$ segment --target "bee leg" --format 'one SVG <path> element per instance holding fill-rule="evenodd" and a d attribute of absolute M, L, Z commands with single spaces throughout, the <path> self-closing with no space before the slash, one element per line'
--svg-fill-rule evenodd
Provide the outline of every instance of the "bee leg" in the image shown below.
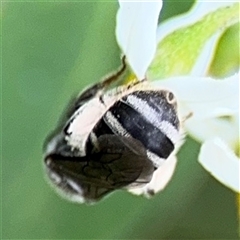
<path fill-rule="evenodd" d="M 126 58 L 124 55 L 121 60 L 122 60 L 122 64 L 118 70 L 105 77 L 104 80 L 97 83 L 84 90 L 79 96 L 77 100 L 78 103 L 82 103 L 85 102 L 98 95 L 102 95 L 105 89 L 113 83 L 117 81 L 119 78 L 124 72 L 126 68 Z"/>
<path fill-rule="evenodd" d="M 182 121 L 183 123 L 193 116 L 193 112 L 189 112 L 189 113 L 185 115 L 182 119 Z"/>
<path fill-rule="evenodd" d="M 112 83 L 115 81 L 117 81 L 119 77 L 125 71 L 126 67 L 126 58 L 124 55 L 122 58 L 122 65 L 118 70 L 107 77 L 102 81 L 95 84 L 89 87 L 84 90 L 80 94 L 77 98 L 70 102 L 68 109 L 70 108 L 72 110 L 68 111 L 72 114 L 74 110 L 75 110 L 81 106 L 88 101 L 97 96 L 101 96 L 104 92 L 105 88 L 106 88 Z"/>
<path fill-rule="evenodd" d="M 152 179 L 149 183 L 144 186 L 132 188 L 129 188 L 128 191 L 134 194 L 139 195 L 143 195 L 148 198 L 152 197 L 153 196 L 160 191 L 163 190 L 168 183 L 171 179 L 175 169 L 177 161 L 176 156 L 173 155 L 169 157 L 163 165 L 156 169 L 153 175 Z"/>
<path fill-rule="evenodd" d="M 121 59 L 122 63 L 122 64 L 118 70 L 105 77 L 103 81 L 99 83 L 100 87 L 100 88 L 104 88 L 107 87 L 119 79 L 119 77 L 123 74 L 126 69 L 127 65 L 126 64 L 126 57 L 124 54 Z"/>

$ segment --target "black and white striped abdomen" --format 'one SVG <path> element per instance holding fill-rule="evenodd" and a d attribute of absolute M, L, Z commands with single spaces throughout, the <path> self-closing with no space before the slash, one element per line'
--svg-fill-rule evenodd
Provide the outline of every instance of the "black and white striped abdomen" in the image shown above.
<path fill-rule="evenodd" d="M 179 141 L 180 136 L 179 129 L 179 120 L 177 114 L 175 98 L 172 93 L 164 90 L 152 90 L 146 91 L 136 91 L 125 96 L 114 104 L 104 115 L 100 121 L 105 123 L 98 123 L 102 125 L 106 124 L 104 129 L 103 127 L 97 129 L 105 130 L 109 133 L 111 132 L 116 135 L 132 138 L 138 140 L 143 146 L 145 148 L 146 154 L 156 167 L 160 166 L 163 161 L 167 159 L 174 149 L 175 144 Z M 101 132 L 96 135 L 105 134 Z"/>

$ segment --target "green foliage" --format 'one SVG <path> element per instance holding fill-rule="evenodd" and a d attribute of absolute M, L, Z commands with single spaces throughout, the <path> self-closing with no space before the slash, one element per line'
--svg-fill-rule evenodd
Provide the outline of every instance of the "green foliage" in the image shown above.
<path fill-rule="evenodd" d="M 210 74 L 214 76 L 225 77 L 227 73 L 231 73 L 235 72 L 239 69 L 240 63 L 240 38 L 239 31 L 240 27 L 239 23 L 237 23 L 228 29 L 226 31 L 220 40 L 216 52 L 216 54 L 212 63 L 210 71 Z"/>
<path fill-rule="evenodd" d="M 111 195 L 97 205 L 91 206 L 72 204 L 62 199 L 53 192 L 44 179 L 42 146 L 45 138 L 54 127 L 64 107 L 69 99 L 87 85 L 97 81 L 108 72 L 113 70 L 120 64 L 118 47 L 115 38 L 115 17 L 117 9 L 117 2 L 49 2 L 5 2 L 2 7 L 2 49 L 3 89 L 2 94 L 3 116 L 2 187 L 2 238 L 7 239 L 86 239 L 153 238 L 158 239 L 189 238 L 236 238 L 237 218 L 234 193 L 224 187 L 203 170 L 197 162 L 199 145 L 189 139 L 180 152 L 178 165 L 176 173 L 168 187 L 151 200 L 137 197 L 123 191 L 119 191 Z M 167 8 L 170 17 L 172 8 Z M 190 3 L 178 2 L 183 6 Z"/>
<path fill-rule="evenodd" d="M 178 29 L 164 38 L 158 45 L 155 57 L 149 69 L 148 75 L 152 79 L 158 79 L 165 78 L 173 76 L 186 75 L 190 73 L 206 42 L 216 33 L 225 29 L 234 23 L 238 22 L 239 16 L 239 4 L 236 3 L 230 7 L 221 8 L 216 11 L 210 13 L 205 16 L 200 20 L 192 25 Z M 225 57 L 223 56 L 224 61 L 226 61 Z M 240 44 L 234 44 L 238 46 Z M 231 45 L 227 45 L 228 48 Z"/>

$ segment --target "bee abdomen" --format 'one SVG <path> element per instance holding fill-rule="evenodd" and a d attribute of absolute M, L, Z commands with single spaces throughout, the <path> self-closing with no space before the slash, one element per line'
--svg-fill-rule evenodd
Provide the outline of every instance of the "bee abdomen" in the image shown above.
<path fill-rule="evenodd" d="M 161 108 L 171 108 L 170 104 L 161 102 L 161 107 L 157 112 L 157 107 L 153 108 L 146 100 L 140 110 L 139 107 L 132 105 L 128 99 L 130 95 L 128 95 L 128 96 L 117 102 L 110 108 L 104 116 L 104 120 L 114 133 L 121 136 L 127 136 L 132 137 L 136 139 L 142 143 L 146 150 L 146 153 L 155 166 L 159 166 L 165 159 L 167 159 L 174 149 L 174 144 L 177 137 L 178 131 L 176 123 L 178 124 L 177 114 L 175 119 L 173 118 L 174 122 L 170 121 L 167 121 L 166 111 Z M 158 98 L 160 97 L 154 93 L 155 94 L 153 97 Z M 172 105 L 172 111 L 176 111 Z M 152 100 L 152 105 L 154 103 Z M 136 96 L 133 97 L 137 98 Z M 162 102 L 162 95 L 161 100 Z"/>

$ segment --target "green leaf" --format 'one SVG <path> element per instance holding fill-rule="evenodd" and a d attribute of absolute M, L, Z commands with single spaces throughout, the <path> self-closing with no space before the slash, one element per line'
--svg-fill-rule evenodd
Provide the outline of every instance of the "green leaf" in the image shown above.
<path fill-rule="evenodd" d="M 239 23 L 237 23 L 229 28 L 224 34 L 221 38 L 217 47 L 215 55 L 209 71 L 210 75 L 216 76 L 219 77 L 225 77 L 227 74 L 235 72 L 239 69 L 240 65 L 240 38 L 239 31 L 240 27 Z"/>
<path fill-rule="evenodd" d="M 168 77 L 173 76 L 186 75 L 190 73 L 195 63 L 203 48 L 206 43 L 213 35 L 219 31 L 223 32 L 225 30 L 230 26 L 239 21 L 239 4 L 237 3 L 229 7 L 224 7 L 217 10 L 206 15 L 201 19 L 197 22 L 192 25 L 180 29 L 175 31 L 168 35 L 158 44 L 156 54 L 154 59 L 148 70 L 148 75 L 149 79 L 159 79 Z"/>

